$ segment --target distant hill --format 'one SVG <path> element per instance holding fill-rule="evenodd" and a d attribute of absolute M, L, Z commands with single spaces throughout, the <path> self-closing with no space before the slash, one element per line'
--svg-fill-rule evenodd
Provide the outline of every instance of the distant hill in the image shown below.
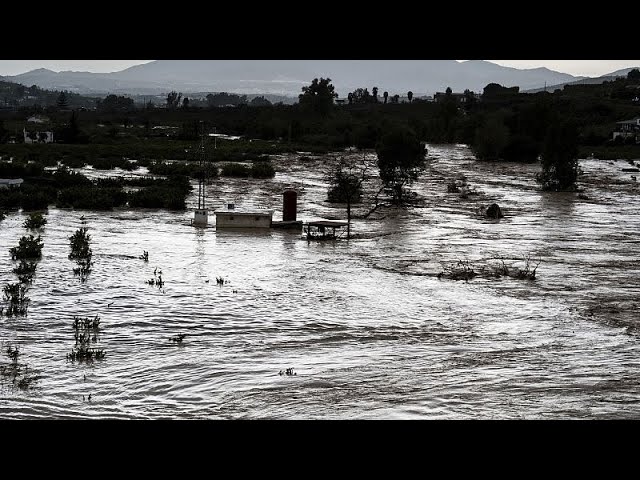
<path fill-rule="evenodd" d="M 0 108 L 13 108 L 37 105 L 44 107 L 57 104 L 60 95 L 60 91 L 43 89 L 35 85 L 29 87 L 13 82 L 4 81 L 0 76 Z M 95 98 L 84 96 L 74 93 L 68 92 L 65 96 L 68 107 L 91 107 L 95 106 Z"/>
<path fill-rule="evenodd" d="M 137 95 L 155 95 L 174 90 L 185 93 L 198 92 L 222 92 L 253 94 L 267 94 L 296 97 L 304 86 L 317 77 L 329 77 L 341 97 L 359 87 L 371 89 L 376 85 L 380 92 L 404 94 L 411 89 L 415 95 L 432 94 L 450 87 L 455 91 L 472 90 L 478 92 L 489 83 L 495 82 L 505 86 L 519 86 L 521 91 L 544 86 L 570 82 L 580 78 L 543 68 L 521 69 L 505 67 L 483 60 L 459 62 L 452 60 L 158 60 L 134 66 L 118 72 L 106 73 L 74 72 L 69 71 L 55 72 L 43 68 L 5 78 L 10 81 L 30 86 L 95 95 L 111 93 Z"/>
<path fill-rule="evenodd" d="M 619 77 L 626 77 L 629 72 L 633 69 L 636 68 L 640 69 L 640 67 L 631 67 L 623 69 L 598 77 L 588 77 L 573 81 L 552 85 L 547 85 L 546 90 L 552 92 L 558 89 L 563 89 L 567 85 L 592 84 L 601 84 L 608 81 L 613 81 Z M 524 91 L 523 93 L 537 93 L 546 89 L 544 87 Z"/>

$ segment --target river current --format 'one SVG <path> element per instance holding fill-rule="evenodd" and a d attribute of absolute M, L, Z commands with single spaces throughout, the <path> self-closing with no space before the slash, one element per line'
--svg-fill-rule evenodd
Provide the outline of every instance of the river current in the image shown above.
<path fill-rule="evenodd" d="M 198 185 L 188 199 L 188 211 L 118 209 L 110 213 L 49 208 L 41 235 L 45 248 L 28 296 L 31 300 L 26 317 L 0 317 L 1 365 L 8 365 L 7 346 L 20 346 L 20 359 L 38 378 L 29 389 L 16 388 L 6 376 L 0 385 L 0 419 L 631 419 L 640 417 L 640 342 L 637 313 L 640 290 L 640 219 L 637 182 L 621 169 L 630 165 L 625 161 L 580 160 L 582 193 L 541 193 L 534 179 L 540 165 L 477 162 L 466 146 L 429 145 L 428 167 L 413 187 L 420 204 L 405 210 L 380 209 L 368 218 L 353 219 L 353 239 L 308 243 L 299 233 L 273 229 L 262 232 L 216 231 L 212 212 L 210 229 L 190 226 Z M 276 178 L 268 180 L 220 179 L 208 186 L 209 212 L 231 200 L 244 207 L 273 207 L 275 220 L 281 219 L 283 187 L 292 186 L 298 190 L 298 219 L 345 219 L 345 208 L 326 203 L 328 157 L 275 156 Z M 479 276 L 468 281 L 437 277 L 448 266 L 465 259 L 478 270 L 504 261 L 507 266 L 523 267 L 527 257 L 538 266 L 536 280 Z M 66 356 L 74 345 L 73 315 L 101 318 L 97 345 L 107 354 L 92 363 L 69 361 Z M 9 251 L 25 233 L 23 212 L 12 212 L 0 224 L 0 285 L 16 282 Z M 85 283 L 73 274 L 74 261 L 69 260 L 69 236 L 80 227 L 83 214 L 91 237 L 94 266 Z M 474 193 L 465 197 L 447 191 L 447 182 L 464 177 Z M 498 221 L 484 218 L 480 212 L 495 201 L 506 216 Z M 164 286 L 147 284 L 160 271 Z M 354 208 L 357 218 L 369 209 L 369 203 Z M 113 175 L 88 169 L 80 170 L 89 175 Z M 290 367 L 296 375 L 280 375 Z M 170 340 L 184 333 L 182 343 Z M 148 263 L 139 257 L 148 250 Z M 218 286 L 217 276 L 228 282 Z"/>

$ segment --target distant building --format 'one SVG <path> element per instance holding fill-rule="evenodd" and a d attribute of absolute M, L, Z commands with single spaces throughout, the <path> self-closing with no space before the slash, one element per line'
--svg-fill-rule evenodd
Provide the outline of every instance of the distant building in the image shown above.
<path fill-rule="evenodd" d="M 23 179 L 22 178 L 14 179 L 4 179 L 0 178 L 0 189 L 13 188 L 19 188 L 22 183 L 23 183 Z"/>
<path fill-rule="evenodd" d="M 460 103 L 466 103 L 467 99 L 467 95 L 464 93 L 452 92 L 450 96 Z M 434 96 L 434 102 L 439 102 L 443 101 L 447 96 L 446 92 L 436 92 Z M 472 96 L 477 100 L 481 100 L 481 95 L 471 92 Z"/>
<path fill-rule="evenodd" d="M 51 120 L 49 118 L 45 116 L 33 115 L 27 119 L 27 122 L 41 124 L 47 123 Z"/>
<path fill-rule="evenodd" d="M 25 144 L 42 143 L 53 143 L 53 131 L 27 131 L 27 129 L 23 129 L 24 141 Z"/>
<path fill-rule="evenodd" d="M 630 120 L 616 122 L 616 129 L 613 133 L 613 140 L 619 137 L 621 137 L 625 139 L 629 137 L 635 137 L 636 143 L 640 143 L 640 116 Z"/>

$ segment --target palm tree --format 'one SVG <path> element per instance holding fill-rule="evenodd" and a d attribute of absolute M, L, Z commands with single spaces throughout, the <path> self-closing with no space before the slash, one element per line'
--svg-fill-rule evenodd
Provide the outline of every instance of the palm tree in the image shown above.
<path fill-rule="evenodd" d="M 378 87 L 373 87 L 372 90 L 373 99 L 374 103 L 378 103 Z"/>
<path fill-rule="evenodd" d="M 387 91 L 386 90 L 383 94 L 384 100 L 384 104 L 387 104 L 388 96 L 389 95 Z"/>

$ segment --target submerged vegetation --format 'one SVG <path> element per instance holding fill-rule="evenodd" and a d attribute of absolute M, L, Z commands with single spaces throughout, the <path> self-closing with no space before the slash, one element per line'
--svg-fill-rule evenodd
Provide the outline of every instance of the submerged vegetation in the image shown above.
<path fill-rule="evenodd" d="M 20 262 L 11 270 L 18 278 L 18 283 L 9 283 L 3 287 L 3 293 L 5 306 L 0 307 L 0 316 L 5 315 L 9 317 L 18 316 L 26 316 L 30 300 L 26 295 L 27 290 L 32 283 L 36 270 L 38 262 L 42 255 L 43 243 L 40 236 L 36 237 L 31 235 L 21 237 L 18 246 L 9 249 L 12 260 Z M 47 223 L 46 219 L 40 214 L 32 214 L 23 226 L 28 229 L 33 228 L 41 228 Z"/>
<path fill-rule="evenodd" d="M 33 370 L 29 368 L 28 364 L 19 362 L 19 358 L 22 354 L 18 345 L 10 345 L 5 348 L 3 343 L 2 349 L 5 355 L 9 360 L 9 364 L 0 364 L 0 379 L 4 385 L 5 379 L 11 379 L 10 387 L 15 389 L 26 390 L 30 388 L 37 381 L 39 377 Z"/>
<path fill-rule="evenodd" d="M 40 213 L 35 212 L 30 214 L 30 216 L 25 221 L 23 225 L 25 229 L 39 229 L 45 226 L 47 222 L 46 218 Z"/>
<path fill-rule="evenodd" d="M 69 237 L 71 251 L 67 258 L 75 261 L 77 265 L 73 270 L 74 275 L 79 276 L 82 283 L 84 283 L 91 272 L 91 269 L 93 265 L 92 258 L 92 251 L 90 247 L 90 241 L 91 237 L 88 233 L 88 228 L 85 225 L 76 231 L 73 235 Z M 87 222 L 83 219 L 82 221 L 83 225 Z"/>
<path fill-rule="evenodd" d="M 73 324 L 75 344 L 71 351 L 66 356 L 67 360 L 73 362 L 85 362 L 89 363 L 94 361 L 103 359 L 106 355 L 105 349 L 89 346 L 99 342 L 100 318 L 98 315 L 91 317 L 87 317 L 73 316 Z"/>
<path fill-rule="evenodd" d="M 40 259 L 42 254 L 42 249 L 44 245 L 39 234 L 37 237 L 30 235 L 21 237 L 18 246 L 10 248 L 9 250 L 12 260 Z"/>
<path fill-rule="evenodd" d="M 446 278 L 445 279 L 469 281 L 475 277 L 492 278 L 496 278 L 507 277 L 519 280 L 535 280 L 537 269 L 541 261 L 539 261 L 534 265 L 530 255 L 527 255 L 524 259 L 524 267 L 512 266 L 507 266 L 502 258 L 499 263 L 484 265 L 478 267 L 473 265 L 469 260 L 460 260 L 455 263 L 443 265 L 443 269 L 437 276 L 438 279 Z"/>

